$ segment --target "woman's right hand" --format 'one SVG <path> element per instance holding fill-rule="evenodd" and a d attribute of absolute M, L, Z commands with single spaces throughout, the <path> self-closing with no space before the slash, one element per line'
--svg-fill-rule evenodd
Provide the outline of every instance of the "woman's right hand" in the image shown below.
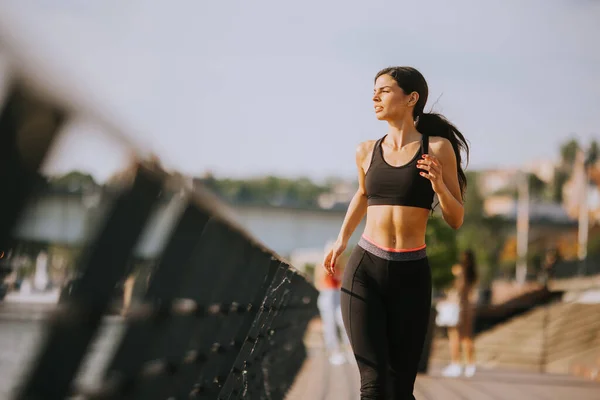
<path fill-rule="evenodd" d="M 342 254 L 346 248 L 347 244 L 341 241 L 336 241 L 326 254 L 323 264 L 325 269 L 329 275 L 333 276 L 335 273 L 335 266 L 337 261 Z"/>

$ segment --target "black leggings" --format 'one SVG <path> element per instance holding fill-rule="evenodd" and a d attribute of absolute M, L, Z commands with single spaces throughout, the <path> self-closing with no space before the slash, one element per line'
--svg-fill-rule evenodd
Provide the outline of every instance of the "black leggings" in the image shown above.
<path fill-rule="evenodd" d="M 361 400 L 374 399 L 414 400 L 413 388 L 428 326 L 431 303 L 431 272 L 424 248 L 400 252 L 393 252 L 382 249 L 363 237 L 353 251 L 345 270 L 342 285 L 341 304 L 344 324 L 349 337 L 361 376 Z"/>

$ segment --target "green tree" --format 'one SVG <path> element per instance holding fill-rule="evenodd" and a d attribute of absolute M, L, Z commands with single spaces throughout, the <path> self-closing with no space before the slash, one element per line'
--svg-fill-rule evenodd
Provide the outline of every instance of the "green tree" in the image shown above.
<path fill-rule="evenodd" d="M 598 226 L 593 229 L 590 232 L 588 244 L 588 256 L 595 257 L 600 256 L 600 226 L 599 228 Z"/>
<path fill-rule="evenodd" d="M 587 159 L 589 163 L 593 164 L 598 161 L 599 157 L 599 153 L 600 151 L 598 143 L 595 139 L 591 143 L 590 147 L 588 152 Z"/>
<path fill-rule="evenodd" d="M 560 164 L 555 171 L 554 180 L 552 186 L 552 198 L 558 202 L 562 202 L 562 190 L 565 184 L 570 178 L 573 171 L 574 165 L 578 150 L 580 149 L 580 145 L 576 139 L 569 139 L 560 146 L 560 150 L 561 160 Z"/>
<path fill-rule="evenodd" d="M 572 167 L 576 157 L 578 149 L 580 148 L 579 144 L 576 139 L 571 139 L 566 142 L 562 144 L 560 150 L 562 163 L 566 166 Z"/>
<path fill-rule="evenodd" d="M 484 207 L 485 201 L 479 188 L 479 175 L 475 172 L 467 173 L 468 185 L 465 195 L 465 216 L 463 226 L 458 230 L 456 240 L 457 247 L 459 252 L 469 249 L 474 251 L 478 267 L 479 279 L 479 285 L 485 287 L 489 285 L 498 267 L 498 260 L 503 246 L 506 239 L 506 226 L 503 218 L 495 216 L 491 217 L 486 215 Z"/>
<path fill-rule="evenodd" d="M 484 217 L 477 223 L 472 222 L 464 225 L 459 231 L 457 237 L 457 243 L 459 251 L 470 249 L 474 252 L 478 267 L 479 283 L 480 287 L 487 287 L 490 283 L 498 269 L 498 261 L 507 236 L 506 223 L 502 217 L 495 216 L 493 217 Z"/>
<path fill-rule="evenodd" d="M 563 199 L 563 194 L 562 190 L 564 185 L 569 179 L 569 173 L 563 168 L 557 168 L 555 171 L 554 178 L 552 184 L 552 192 L 551 196 L 552 200 L 558 203 L 561 203 Z"/>
<path fill-rule="evenodd" d="M 481 194 L 479 183 L 479 174 L 472 171 L 467 171 L 466 173 L 468 185 L 466 189 L 464 198 L 465 216 L 465 222 L 467 223 L 473 221 L 477 222 L 480 221 L 484 213 L 484 200 Z"/>
<path fill-rule="evenodd" d="M 528 175 L 529 188 L 531 196 L 535 198 L 543 198 L 547 191 L 547 187 L 546 183 L 542 180 L 535 174 L 532 173 Z"/>
<path fill-rule="evenodd" d="M 314 183 L 308 178 L 291 179 L 281 178 L 273 176 L 268 176 L 263 178 L 259 178 L 242 180 L 224 179 L 220 180 L 212 179 L 204 179 L 200 180 L 203 184 L 215 192 L 226 201 L 268 205 L 281 204 L 286 204 L 304 206 L 316 206 L 319 195 L 329 190 L 328 186 L 321 186 Z"/>
<path fill-rule="evenodd" d="M 238 188 L 235 199 L 241 203 L 248 203 L 252 202 L 254 196 L 252 195 L 254 194 L 251 185 L 247 184 L 243 184 L 238 187 Z"/>
<path fill-rule="evenodd" d="M 456 240 L 456 232 L 440 217 L 435 216 L 429 220 L 426 235 L 426 241 L 428 248 L 428 257 L 431 268 L 433 287 L 438 290 L 443 288 L 453 281 L 453 276 L 450 267 L 458 261 L 458 250 Z"/>

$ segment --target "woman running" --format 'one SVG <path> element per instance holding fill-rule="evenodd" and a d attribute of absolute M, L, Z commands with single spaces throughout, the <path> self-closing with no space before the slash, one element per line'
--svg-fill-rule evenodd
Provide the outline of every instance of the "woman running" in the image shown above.
<path fill-rule="evenodd" d="M 388 123 L 388 132 L 382 138 L 361 143 L 356 152 L 359 187 L 350 204 L 335 244 L 325 257 L 324 265 L 327 272 L 333 275 L 336 261 L 346 248 L 349 239 L 363 217 L 367 216 L 365 229 L 347 264 L 342 281 L 341 303 L 344 323 L 361 374 L 361 399 L 414 399 L 413 387 L 428 325 L 431 302 L 431 275 L 426 254 L 425 233 L 435 194 L 444 219 L 452 228 L 457 229 L 462 225 L 464 212 L 462 199 L 467 179 L 461 166 L 461 150 L 465 150 L 468 157 L 468 146 L 462 134 L 441 115 L 423 112 L 428 96 L 428 86 L 421 73 L 410 67 L 390 67 L 376 74 L 373 100 L 376 117 Z"/>

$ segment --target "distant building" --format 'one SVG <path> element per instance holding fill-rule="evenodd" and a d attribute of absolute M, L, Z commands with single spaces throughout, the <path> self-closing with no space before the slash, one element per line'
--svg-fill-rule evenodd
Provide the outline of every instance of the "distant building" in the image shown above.
<path fill-rule="evenodd" d="M 531 221 L 548 222 L 554 224 L 559 224 L 572 225 L 576 223 L 576 219 L 570 216 L 561 204 L 548 202 L 536 201 L 530 201 L 529 214 Z M 484 211 L 489 216 L 500 216 L 508 220 L 516 220 L 517 214 L 517 198 L 507 195 L 499 195 L 497 196 L 489 196 L 484 201 Z"/>
<path fill-rule="evenodd" d="M 484 198 L 497 193 L 501 191 L 516 190 L 516 184 L 519 171 L 518 169 L 495 169 L 493 170 L 483 170 L 478 172 L 478 184 L 480 191 L 480 193 Z"/>
<path fill-rule="evenodd" d="M 531 174 L 533 174 L 542 181 L 548 184 L 552 184 L 555 177 L 557 162 L 552 160 L 535 160 L 525 164 L 520 168 L 492 169 L 478 171 L 478 182 L 481 192 L 484 197 L 495 194 L 502 191 L 516 190 L 518 175 L 522 172 L 526 171 Z"/>
<path fill-rule="evenodd" d="M 500 195 L 496 196 L 490 196 L 485 199 L 483 208 L 486 215 L 491 216 L 508 215 L 513 213 L 516 206 L 515 199 L 513 196 L 507 195 Z"/>

